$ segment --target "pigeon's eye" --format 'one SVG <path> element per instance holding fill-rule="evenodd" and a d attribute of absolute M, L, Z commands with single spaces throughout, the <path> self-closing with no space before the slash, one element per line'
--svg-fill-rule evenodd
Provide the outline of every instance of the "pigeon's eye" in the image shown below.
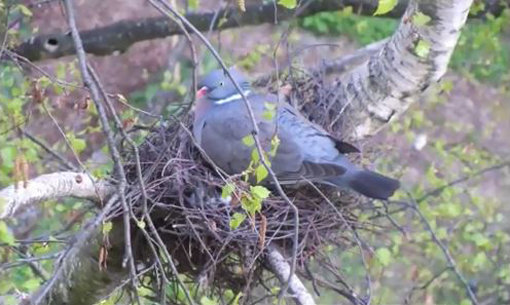
<path fill-rule="evenodd" d="M 224 82 L 222 80 L 219 84 L 219 86 L 224 86 Z"/>

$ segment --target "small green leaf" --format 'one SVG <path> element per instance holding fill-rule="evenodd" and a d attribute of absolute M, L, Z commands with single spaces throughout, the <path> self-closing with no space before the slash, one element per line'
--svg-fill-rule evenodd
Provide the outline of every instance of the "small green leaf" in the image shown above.
<path fill-rule="evenodd" d="M 26 6 L 22 4 L 18 4 L 17 6 L 20 10 L 23 15 L 30 17 L 32 16 L 32 11 Z"/>
<path fill-rule="evenodd" d="M 398 4 L 398 0 L 379 0 L 378 6 L 376 11 L 375 11 L 373 15 L 381 15 L 385 14 L 389 12 Z"/>
<path fill-rule="evenodd" d="M 268 172 L 266 168 L 263 164 L 260 164 L 256 167 L 255 172 L 257 183 L 259 183 L 265 179 L 268 175 Z"/>
<path fill-rule="evenodd" d="M 228 303 L 234 305 L 239 305 L 240 298 L 244 295 L 243 294 L 242 292 L 239 292 L 233 299 L 231 302 Z"/>
<path fill-rule="evenodd" d="M 255 148 L 254 148 L 251 153 L 251 161 L 253 161 L 255 163 L 259 163 L 260 159 L 260 156 L 257 149 Z"/>
<path fill-rule="evenodd" d="M 288 9 L 294 9 L 297 5 L 297 0 L 279 0 L 278 3 L 280 5 Z"/>
<path fill-rule="evenodd" d="M 417 13 L 413 15 L 412 20 L 413 24 L 419 27 L 426 25 L 431 19 L 432 18 L 427 15 L 426 15 L 421 12 L 417 12 Z"/>
<path fill-rule="evenodd" d="M 417 44 L 415 48 L 415 52 L 417 56 L 422 57 L 422 58 L 427 57 L 430 51 L 430 47 L 431 47 L 430 43 L 422 39 L 420 39 Z"/>
<path fill-rule="evenodd" d="M 86 147 L 86 141 L 83 139 L 77 138 L 75 134 L 69 133 L 71 134 L 67 134 L 67 137 L 69 142 L 72 147 L 77 153 L 81 153 Z"/>
<path fill-rule="evenodd" d="M 273 157 L 275 156 L 280 143 L 280 140 L 276 134 L 275 134 L 271 140 L 271 152 L 270 150 L 269 155 Z"/>
<path fill-rule="evenodd" d="M 218 303 L 214 300 L 210 298 L 206 297 L 208 296 L 203 296 L 200 300 L 201 305 L 217 305 Z"/>
<path fill-rule="evenodd" d="M 375 253 L 377 258 L 380 263 L 384 266 L 388 266 L 391 261 L 392 257 L 392 255 L 389 249 L 385 248 L 380 248 L 375 251 Z"/>
<path fill-rule="evenodd" d="M 275 115 L 275 111 L 273 110 L 268 110 L 264 111 L 262 116 L 263 116 L 264 119 L 268 121 L 272 121 Z"/>
<path fill-rule="evenodd" d="M 199 8 L 200 6 L 199 0 L 190 0 L 188 1 L 189 7 L 189 8 L 194 10 Z"/>
<path fill-rule="evenodd" d="M 27 280 L 23 282 L 22 287 L 27 291 L 33 291 L 40 286 L 40 280 L 37 278 L 30 278 L 32 279 L 27 279 Z"/>
<path fill-rule="evenodd" d="M 267 198 L 270 194 L 271 193 L 266 187 L 257 185 L 259 186 L 251 186 L 250 189 L 252 195 L 262 200 Z"/>
<path fill-rule="evenodd" d="M 107 234 L 112 230 L 113 226 L 113 225 L 111 221 L 110 221 L 103 223 L 103 228 L 102 230 L 103 234 Z"/>
<path fill-rule="evenodd" d="M 276 104 L 272 103 L 270 103 L 266 102 L 265 104 L 264 102 L 265 109 L 270 110 L 276 110 Z"/>
<path fill-rule="evenodd" d="M 231 195 L 235 189 L 235 185 L 231 183 L 228 183 L 222 187 L 222 193 L 221 195 L 222 199 L 226 199 L 227 197 L 231 196 Z"/>
<path fill-rule="evenodd" d="M 261 199 L 250 197 L 252 196 L 243 196 L 241 199 L 241 204 L 244 210 L 250 214 L 250 215 L 254 215 L 257 212 L 261 210 L 262 204 Z"/>
<path fill-rule="evenodd" d="M 11 246 L 14 245 L 15 240 L 13 235 L 9 230 L 5 222 L 4 221 L 0 221 L 0 242 Z"/>
<path fill-rule="evenodd" d="M 255 141 L 253 137 L 254 136 L 250 134 L 242 138 L 242 140 L 243 144 L 249 147 L 250 147 L 255 145 Z"/>
<path fill-rule="evenodd" d="M 233 230 L 237 229 L 242 223 L 246 218 L 246 215 L 243 213 L 237 213 L 237 212 L 233 214 L 231 219 L 230 220 L 230 228 Z"/>

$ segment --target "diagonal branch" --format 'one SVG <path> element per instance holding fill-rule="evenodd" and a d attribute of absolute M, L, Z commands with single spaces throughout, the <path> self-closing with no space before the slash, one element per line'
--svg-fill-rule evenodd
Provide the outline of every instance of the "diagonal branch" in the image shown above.
<path fill-rule="evenodd" d="M 446 71 L 449 60 L 459 37 L 461 28 L 465 24 L 472 0 L 412 0 L 409 5 L 397 30 L 378 52 L 365 62 L 354 69 L 346 73 L 338 84 L 336 93 L 342 102 L 335 106 L 334 112 L 341 113 L 346 108 L 346 117 L 355 122 L 354 137 L 360 139 L 375 134 L 390 121 L 408 109 L 413 102 L 415 96 L 440 79 Z M 415 20 L 415 16 L 427 15 L 430 20 L 424 24 L 420 24 Z M 337 126 L 335 131 L 341 131 L 345 133 L 341 126 Z"/>
<path fill-rule="evenodd" d="M 297 304 L 300 305 L 314 305 L 316 304 L 313 298 L 308 291 L 296 274 L 291 274 L 291 268 L 289 264 L 278 250 L 273 246 L 269 246 L 267 255 L 266 256 L 266 262 L 270 265 L 270 269 L 278 278 L 283 286 L 288 280 L 288 288 Z"/>

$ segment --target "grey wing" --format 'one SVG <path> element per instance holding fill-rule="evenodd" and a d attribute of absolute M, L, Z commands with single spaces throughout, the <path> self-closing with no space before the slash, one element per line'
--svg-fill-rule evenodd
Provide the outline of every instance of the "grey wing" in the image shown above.
<path fill-rule="evenodd" d="M 320 180 L 326 178 L 339 176 L 345 173 L 350 164 L 345 157 L 341 155 L 336 147 L 336 144 L 327 133 L 314 125 L 301 116 L 296 114 L 293 109 L 284 106 L 279 109 L 278 116 L 278 131 L 281 142 L 282 151 L 286 152 L 290 149 L 293 149 L 300 154 L 300 160 L 290 158 L 285 154 L 280 155 L 280 146 L 273 164 L 273 169 L 282 182 L 298 180 L 304 178 L 312 180 Z M 296 164 L 297 160 L 301 163 Z"/>

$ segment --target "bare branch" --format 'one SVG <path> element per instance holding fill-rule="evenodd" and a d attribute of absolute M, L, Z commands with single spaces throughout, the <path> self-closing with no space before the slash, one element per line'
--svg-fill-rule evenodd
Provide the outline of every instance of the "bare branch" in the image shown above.
<path fill-rule="evenodd" d="M 267 263 L 270 265 L 271 270 L 278 278 L 283 285 L 288 281 L 288 288 L 297 304 L 302 305 L 312 305 L 316 304 L 313 298 L 309 293 L 308 290 L 297 276 L 296 274 L 291 274 L 291 268 L 289 264 L 278 250 L 274 246 L 270 246 L 267 253 L 266 258 Z"/>
<path fill-rule="evenodd" d="M 80 32 L 85 52 L 97 55 L 107 55 L 116 52 L 124 52 L 133 44 L 140 41 L 162 38 L 173 35 L 182 35 L 183 31 L 177 24 L 165 17 L 157 17 L 138 20 L 121 21 L 107 26 Z M 199 31 L 207 31 L 211 28 L 216 30 L 274 22 L 276 20 L 282 21 L 294 17 L 294 11 L 279 6 L 276 11 L 272 2 L 264 5 L 254 4 L 246 7 L 246 12 L 241 12 L 235 7 L 223 9 L 216 12 L 200 13 L 192 13 L 185 16 Z M 15 48 L 15 52 L 33 61 L 51 58 L 56 58 L 73 54 L 75 51 L 71 35 L 67 33 L 52 33 L 34 37 Z M 366 0 L 362 1 L 350 0 L 318 0 L 312 2 L 302 11 L 301 16 L 307 16 L 326 11 L 336 11 L 352 5 L 355 12 L 362 14 L 372 15 L 377 6 L 377 2 Z M 406 6 L 405 1 L 399 1 L 403 3 L 399 5 L 386 16 L 399 17 L 403 12 Z M 214 18 L 219 15 L 225 18 Z"/>
<path fill-rule="evenodd" d="M 69 25 L 71 29 L 71 34 L 73 43 L 78 59 L 79 67 L 84 84 L 91 91 L 92 99 L 97 109 L 103 132 L 107 139 L 107 143 L 117 172 L 119 176 L 119 182 L 117 186 L 117 190 L 123 210 L 123 219 L 125 239 L 125 258 L 124 262 L 129 265 L 130 274 L 133 287 L 136 287 L 137 280 L 133 254 L 132 252 L 130 224 L 130 209 L 127 203 L 125 194 L 127 182 L 119 151 L 114 140 L 114 136 L 109 124 L 105 109 L 102 103 L 99 87 L 93 80 L 87 67 L 87 61 L 81 38 L 76 25 L 76 21 L 74 15 L 73 0 L 65 0 L 64 3 L 66 10 Z M 137 304 L 141 303 L 135 289 L 133 292 L 136 298 Z"/>
<path fill-rule="evenodd" d="M 80 35 L 83 39 L 84 48 L 87 53 L 98 55 L 108 55 L 116 51 L 123 52 L 136 42 L 184 34 L 179 27 L 166 18 L 159 17 L 136 20 L 121 21 L 106 26 L 80 32 Z M 267 23 L 272 23 L 276 20 L 287 20 L 293 17 L 293 11 L 278 6 L 276 17 L 273 2 L 263 5 L 254 4 L 246 7 L 246 12 L 242 13 L 236 8 L 230 8 L 208 13 L 192 13 L 185 16 L 199 31 L 208 31 L 210 27 L 215 30 Z M 36 36 L 14 48 L 16 53 L 27 58 L 32 61 L 36 61 L 51 58 L 57 58 L 73 54 L 75 52 L 72 40 L 68 33 L 52 33 Z M 351 6 L 356 14 L 372 16 L 377 6 L 377 1 L 365 0 L 324 0 L 320 1 L 315 0 L 299 16 L 306 17 L 320 12 L 335 11 Z M 485 9 L 472 17 L 480 17 L 488 14 L 499 15 L 505 7 L 503 1 L 486 1 Z M 400 0 L 398 6 L 388 13 L 385 17 L 397 18 L 403 15 L 408 2 Z M 225 18 L 214 18 L 217 16 L 224 16 Z"/>
<path fill-rule="evenodd" d="M 88 199 L 100 202 L 106 200 L 109 195 L 111 195 L 114 189 L 111 184 L 103 180 L 98 180 L 83 173 L 71 172 L 57 172 L 43 175 L 28 181 L 25 186 L 21 183 L 17 183 L 1 190 L 0 193 L 0 220 L 12 217 L 16 211 L 25 206 L 46 200 L 67 197 L 72 197 Z"/>

